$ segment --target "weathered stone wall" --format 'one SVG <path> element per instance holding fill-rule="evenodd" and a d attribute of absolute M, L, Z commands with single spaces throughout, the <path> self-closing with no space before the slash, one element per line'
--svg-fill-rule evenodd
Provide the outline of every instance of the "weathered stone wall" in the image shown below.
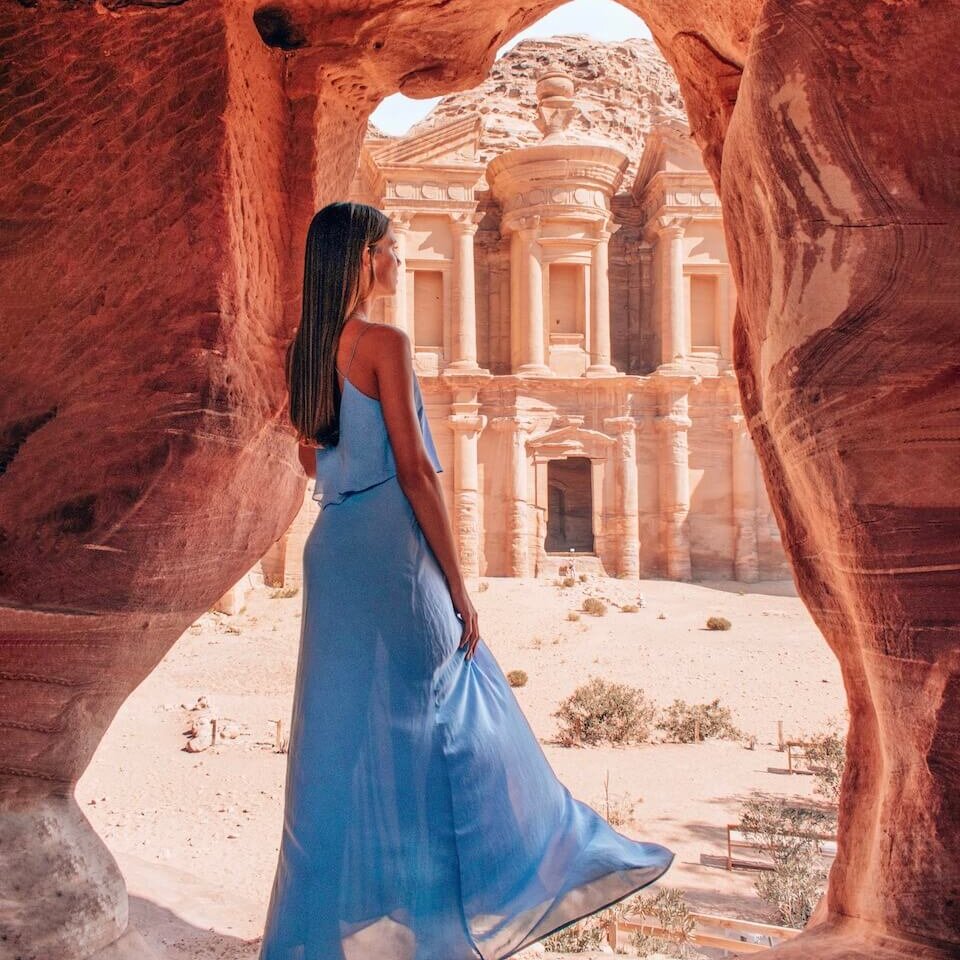
<path fill-rule="evenodd" d="M 960 929 L 960 871 L 955 860 L 960 828 L 957 752 L 960 747 L 960 589 L 960 519 L 956 482 L 960 428 L 960 349 L 956 321 L 960 276 L 957 211 L 960 185 L 953 166 L 960 134 L 960 74 L 951 55 L 957 36 L 955 4 L 775 4 L 760 21 L 723 150 L 722 199 L 741 296 L 736 346 L 742 396 L 802 595 L 841 663 L 850 702 L 849 764 L 841 804 L 841 852 L 831 877 L 829 909 L 915 935 L 957 943 Z"/>
<path fill-rule="evenodd" d="M 72 799 L 72 789 L 119 704 L 192 620 L 211 604 L 289 524 L 303 480 L 280 415 L 285 399 L 279 370 L 284 316 L 280 288 L 287 248 L 283 169 L 286 120 L 279 59 L 263 45 L 250 20 L 219 4 L 185 4 L 168 10 L 116 16 L 85 6 L 5 7 L 1 13 L 0 154 L 4 268 L 0 273 L 0 297 L 5 317 L 0 333 L 0 589 L 4 607 L 0 636 L 0 807 L 11 811 L 0 831 L 4 902 L 25 905 L 12 944 L 26 956 L 84 956 L 115 938 L 127 920 L 121 880 Z M 31 862 L 28 839 L 39 830 L 57 839 Z M 274 463 L 263 497 L 265 462 Z"/>

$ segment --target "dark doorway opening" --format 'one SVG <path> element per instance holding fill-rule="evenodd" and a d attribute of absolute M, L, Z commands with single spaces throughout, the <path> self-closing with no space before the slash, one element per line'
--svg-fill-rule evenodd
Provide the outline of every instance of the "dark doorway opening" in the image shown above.
<path fill-rule="evenodd" d="M 546 552 L 576 552 L 591 553 L 595 550 L 592 519 L 593 509 L 591 462 L 587 457 L 571 457 L 552 461 L 547 464 L 548 503 L 547 516 L 547 529 L 544 547 Z"/>

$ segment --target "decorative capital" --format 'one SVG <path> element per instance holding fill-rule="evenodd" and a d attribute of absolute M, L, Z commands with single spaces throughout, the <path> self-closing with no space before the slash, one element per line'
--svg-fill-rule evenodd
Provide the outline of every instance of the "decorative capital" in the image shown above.
<path fill-rule="evenodd" d="M 453 229 L 456 234 L 475 234 L 479 228 L 479 224 L 484 214 L 473 211 L 458 211 L 450 214 L 450 222 Z"/>
<path fill-rule="evenodd" d="M 669 413 L 654 418 L 654 428 L 659 433 L 671 433 L 685 431 L 692 427 L 692 421 L 685 411 L 678 410 L 674 410 Z"/>
<path fill-rule="evenodd" d="M 750 434 L 747 420 L 743 413 L 738 409 L 725 418 L 726 426 L 735 437 L 741 437 L 750 438 Z"/>
<path fill-rule="evenodd" d="M 614 435 L 628 434 L 635 433 L 640 426 L 632 416 L 616 416 L 603 419 L 604 430 Z"/>
<path fill-rule="evenodd" d="M 693 218 L 687 216 L 665 215 L 656 218 L 655 225 L 656 232 L 661 236 L 667 239 L 681 238 Z"/>
<path fill-rule="evenodd" d="M 447 417 L 447 422 L 449 426 L 454 432 L 467 434 L 480 433 L 486 426 L 488 421 L 486 415 L 453 414 Z"/>
<path fill-rule="evenodd" d="M 510 229 L 518 233 L 539 231 L 541 223 L 541 219 L 540 215 L 528 215 L 530 216 L 519 217 L 512 220 L 510 224 Z"/>

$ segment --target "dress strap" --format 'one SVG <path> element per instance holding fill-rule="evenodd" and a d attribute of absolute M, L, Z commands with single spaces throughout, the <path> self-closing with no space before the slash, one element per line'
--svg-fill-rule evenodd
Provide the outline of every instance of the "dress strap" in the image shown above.
<path fill-rule="evenodd" d="M 348 375 L 360 338 L 366 333 L 370 326 L 365 326 L 358 335 L 355 340 L 348 363 L 346 372 L 341 372 L 341 374 L 346 379 Z"/>

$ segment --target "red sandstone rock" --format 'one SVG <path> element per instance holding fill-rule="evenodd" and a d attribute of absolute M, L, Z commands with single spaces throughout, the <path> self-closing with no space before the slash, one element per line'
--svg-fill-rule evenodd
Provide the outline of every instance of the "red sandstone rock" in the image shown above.
<path fill-rule="evenodd" d="M 307 0 L 259 8 L 244 4 L 9 4 L 0 11 L 0 201 L 6 269 L 0 275 L 0 591 L 4 606 L 0 637 L 0 900 L 25 906 L 3 950 L 25 957 L 86 958 L 121 935 L 127 907 L 118 871 L 72 801 L 72 788 L 119 704 L 183 630 L 280 536 L 299 506 L 303 484 L 283 415 L 282 350 L 296 323 L 300 248 L 311 212 L 346 189 L 372 107 L 393 89 L 428 97 L 482 81 L 499 45 L 554 6 L 405 0 L 370 11 Z M 837 856 L 824 921 L 771 956 L 820 959 L 954 957 L 960 947 L 960 722 L 957 462 L 960 352 L 954 317 L 958 295 L 958 3 L 774 1 L 747 0 L 645 0 L 636 4 L 677 73 L 692 125 L 720 190 L 741 299 L 736 335 L 742 398 L 801 592 L 842 664 L 852 713 Z"/>

